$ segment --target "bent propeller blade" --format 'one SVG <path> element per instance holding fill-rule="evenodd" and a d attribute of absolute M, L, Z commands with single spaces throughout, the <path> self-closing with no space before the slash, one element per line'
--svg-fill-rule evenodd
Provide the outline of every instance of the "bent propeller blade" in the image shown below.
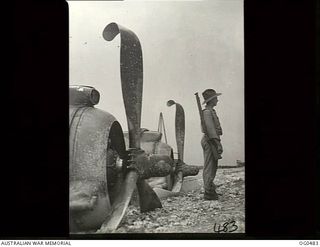
<path fill-rule="evenodd" d="M 121 222 L 121 221 L 130 202 L 138 177 L 137 173 L 133 171 L 129 171 L 123 183 L 118 195 L 115 200 L 110 211 L 104 222 L 100 228 L 97 232 L 98 233 L 111 233 L 115 231 Z"/>
<path fill-rule="evenodd" d="M 184 152 L 185 132 L 185 115 L 183 107 L 178 103 L 173 100 L 169 100 L 167 103 L 167 107 L 168 105 L 169 107 L 175 104 L 176 105 L 175 122 L 175 126 L 176 140 L 178 152 L 178 159 L 182 161 L 184 160 Z"/>
<path fill-rule="evenodd" d="M 183 107 L 178 103 L 173 100 L 169 100 L 167 103 L 168 108 L 169 107 L 173 105 L 176 105 L 175 121 L 175 129 L 176 139 L 178 154 L 178 164 L 179 166 L 181 161 L 182 163 L 184 159 L 184 151 L 185 131 L 185 115 Z M 178 170 L 174 180 L 174 184 L 172 190 L 174 192 L 178 192 L 181 190 L 183 179 L 183 174 L 181 170 L 180 171 Z"/>
<path fill-rule="evenodd" d="M 115 23 L 110 23 L 105 28 L 103 32 L 103 37 L 108 41 L 112 40 L 120 33 L 121 40 L 120 55 L 120 66 L 122 93 L 126 113 L 129 136 L 129 148 L 140 148 L 140 135 L 141 113 L 142 103 L 143 81 L 143 68 L 142 51 L 139 39 L 134 32 Z"/>
<path fill-rule="evenodd" d="M 120 56 L 120 67 L 122 92 L 126 114 L 129 134 L 129 148 L 140 149 L 140 133 L 142 100 L 143 82 L 143 73 L 142 52 L 140 42 L 137 36 L 132 31 L 121 26 L 116 23 L 110 23 L 105 28 L 103 32 L 103 36 L 105 40 L 109 41 L 113 40 L 120 32 L 121 41 Z M 139 180 L 139 176 L 137 172 L 133 170 L 127 173 L 120 191 L 105 222 L 97 232 L 99 233 L 114 232 L 120 224 L 131 199 L 136 183 L 138 187 L 138 192 L 143 191 L 147 193 L 143 194 L 139 194 L 140 200 L 143 204 L 140 207 L 146 210 L 150 208 L 148 202 L 153 201 L 157 204 L 150 206 L 162 207 L 160 200 L 152 189 L 148 189 L 148 184 L 143 180 Z"/>

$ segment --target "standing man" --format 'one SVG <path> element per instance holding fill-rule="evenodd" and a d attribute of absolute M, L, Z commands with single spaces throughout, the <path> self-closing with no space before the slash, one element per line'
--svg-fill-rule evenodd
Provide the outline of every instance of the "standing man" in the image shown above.
<path fill-rule="evenodd" d="M 212 89 L 207 89 L 202 93 L 204 100 L 205 108 L 203 111 L 203 118 L 204 124 L 206 128 L 206 134 L 204 130 L 201 131 L 204 133 L 201 143 L 203 149 L 204 155 L 204 164 L 203 175 L 204 187 L 205 191 L 204 198 L 206 200 L 217 200 L 218 196 L 215 189 L 216 189 L 214 182 L 213 182 L 216 175 L 217 170 L 218 166 L 218 159 L 222 158 L 221 153 L 222 155 L 223 150 L 220 137 L 222 134 L 222 129 L 220 124 L 219 119 L 214 108 L 217 104 L 218 100 L 217 96 L 221 95 L 221 93 L 216 93 L 216 91 Z"/>

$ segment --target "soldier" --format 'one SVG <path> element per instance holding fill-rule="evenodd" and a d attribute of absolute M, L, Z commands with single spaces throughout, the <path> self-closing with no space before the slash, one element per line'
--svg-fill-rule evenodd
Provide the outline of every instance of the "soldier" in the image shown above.
<path fill-rule="evenodd" d="M 218 159 L 222 159 L 221 155 L 223 150 L 220 137 L 222 134 L 222 129 L 220 124 L 219 119 L 214 108 L 217 104 L 218 100 L 217 96 L 221 95 L 221 93 L 216 93 L 216 91 L 212 89 L 206 89 L 202 94 L 205 101 L 201 104 L 206 104 L 203 113 L 203 118 L 207 133 L 204 134 L 201 143 L 203 149 L 204 155 L 204 164 L 203 175 L 204 187 L 205 191 L 204 198 L 206 200 L 217 200 L 218 196 L 215 190 L 215 185 L 213 181 L 215 177 L 218 166 Z"/>

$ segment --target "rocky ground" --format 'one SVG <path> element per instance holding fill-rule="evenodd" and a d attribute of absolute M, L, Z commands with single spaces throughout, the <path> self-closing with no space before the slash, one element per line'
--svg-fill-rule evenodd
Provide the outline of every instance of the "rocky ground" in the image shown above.
<path fill-rule="evenodd" d="M 217 232 L 226 233 L 245 233 L 245 215 L 244 217 L 245 208 L 244 166 L 239 168 L 235 168 L 219 169 L 215 181 L 217 188 L 217 193 L 220 194 L 218 201 L 207 201 L 203 200 L 203 189 L 199 187 L 195 189 L 176 197 L 167 198 L 162 200 L 163 208 L 147 213 L 140 213 L 138 207 L 130 205 L 124 218 L 116 233 L 121 233 L 211 233 Z M 198 183 L 202 183 L 202 169 L 197 178 Z"/>

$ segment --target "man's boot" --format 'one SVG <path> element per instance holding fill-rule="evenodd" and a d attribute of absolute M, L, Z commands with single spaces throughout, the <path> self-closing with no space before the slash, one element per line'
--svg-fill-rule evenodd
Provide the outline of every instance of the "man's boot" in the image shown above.
<path fill-rule="evenodd" d="M 217 195 L 216 191 L 215 191 L 208 193 L 209 192 L 205 192 L 204 196 L 204 200 L 218 200 L 218 193 Z"/>

